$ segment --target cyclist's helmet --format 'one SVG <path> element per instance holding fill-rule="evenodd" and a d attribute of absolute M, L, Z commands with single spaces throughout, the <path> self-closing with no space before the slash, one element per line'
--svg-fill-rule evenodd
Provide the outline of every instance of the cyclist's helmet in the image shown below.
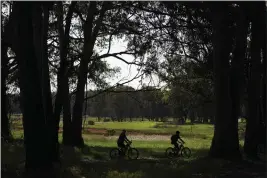
<path fill-rule="evenodd" d="M 176 131 L 176 134 L 179 135 L 181 133 L 178 131 Z"/>

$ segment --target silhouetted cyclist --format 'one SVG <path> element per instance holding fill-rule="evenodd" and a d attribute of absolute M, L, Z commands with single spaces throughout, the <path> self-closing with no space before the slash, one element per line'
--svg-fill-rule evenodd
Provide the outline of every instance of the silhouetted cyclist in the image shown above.
<path fill-rule="evenodd" d="M 181 139 L 180 134 L 180 132 L 178 131 L 176 131 L 176 134 L 171 136 L 171 145 L 172 143 L 179 152 L 179 147 L 177 141 L 178 143 L 178 140 L 182 142 L 184 145 L 185 142 Z"/>
<path fill-rule="evenodd" d="M 124 151 L 122 152 L 124 152 L 126 145 L 125 146 L 124 141 L 128 143 L 131 141 L 127 139 L 129 138 L 126 137 L 126 130 L 124 129 L 120 135 L 117 141 L 117 144 L 119 148 L 122 148 L 120 149 Z"/>

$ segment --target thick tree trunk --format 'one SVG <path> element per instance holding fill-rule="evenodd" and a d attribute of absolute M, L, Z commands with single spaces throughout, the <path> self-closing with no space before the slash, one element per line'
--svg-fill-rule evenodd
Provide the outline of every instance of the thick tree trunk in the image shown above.
<path fill-rule="evenodd" d="M 238 120 L 241 113 L 241 97 L 244 93 L 245 78 L 244 73 L 244 61 L 247 43 L 248 28 L 249 22 L 246 16 L 246 13 L 242 6 L 237 14 L 237 19 L 236 17 L 237 24 L 235 46 L 233 59 L 231 63 L 231 68 L 230 93 L 232 101 L 231 126 L 232 124 L 233 128 L 233 134 L 236 140 L 237 138 L 238 140 Z M 239 144 L 235 146 L 238 148 Z"/>
<path fill-rule="evenodd" d="M 211 146 L 210 151 L 210 156 L 215 157 L 221 158 L 230 159 L 240 158 L 240 154 L 238 140 L 237 131 L 235 126 L 232 120 L 232 105 L 230 93 L 230 86 L 229 57 L 231 49 L 231 35 L 229 27 L 230 26 L 229 21 L 227 3 L 223 2 L 221 3 L 214 3 L 212 9 L 213 15 L 213 19 L 212 23 L 213 27 L 213 35 L 214 39 L 213 43 L 214 49 L 214 63 L 215 85 L 215 99 L 216 101 L 215 106 L 216 110 L 215 117 L 215 124 L 214 135 Z"/>
<path fill-rule="evenodd" d="M 267 122 L 267 117 L 266 113 L 267 109 L 267 99 L 266 101 L 267 93 L 267 72 L 266 74 L 267 66 L 267 52 L 266 54 L 267 48 L 266 44 L 267 42 L 267 21 L 267 5 L 266 5 L 263 11 L 264 18 L 263 19 L 263 29 L 266 29 L 262 32 L 264 33 L 262 42 L 262 46 L 263 64 L 263 73 L 262 82 L 263 86 L 262 95 L 262 100 L 263 118 L 263 131 L 262 136 L 263 136 L 262 140 L 264 145 L 264 147 L 266 150 L 267 140 L 266 134 L 267 130 L 266 126 Z"/>
<path fill-rule="evenodd" d="M 264 34 L 262 33 L 267 33 L 263 29 L 265 27 L 260 19 L 264 19 L 264 2 L 258 2 L 253 8 L 251 12 L 252 28 L 251 51 L 251 73 L 249 78 L 248 89 L 248 117 L 247 121 L 245 139 L 244 150 L 246 154 L 250 157 L 257 157 L 257 145 L 259 144 L 261 135 L 260 134 L 260 113 L 261 101 L 260 97 L 261 93 L 261 76 L 263 71 L 261 69 L 261 55 L 262 41 Z"/>
<path fill-rule="evenodd" d="M 43 40 L 42 38 L 43 49 L 43 53 L 42 51 L 43 57 L 42 63 L 43 77 L 42 75 L 43 81 L 43 95 L 45 102 L 45 110 L 46 116 L 48 123 L 48 129 L 49 135 L 51 140 L 50 141 L 51 151 L 50 149 L 51 154 L 51 158 L 53 162 L 58 162 L 59 160 L 59 149 L 58 136 L 58 132 L 54 129 L 56 129 L 56 121 L 53 116 L 52 96 L 51 89 L 49 72 L 48 59 L 48 48 L 47 43 L 48 33 L 49 13 L 50 3 L 49 5 L 47 1 L 43 6 L 43 12 L 44 10 L 43 17 L 43 23 L 42 34 Z"/>
<path fill-rule="evenodd" d="M 18 49 L 16 54 L 18 59 L 19 72 L 20 78 L 20 90 L 23 97 L 22 103 L 23 105 L 23 118 L 24 136 L 26 156 L 26 161 L 25 165 L 26 171 L 46 170 L 46 173 L 50 167 L 52 169 L 52 161 L 50 158 L 51 151 L 56 151 L 51 149 L 51 139 L 48 135 L 49 128 L 46 123 L 48 121 L 45 114 L 43 96 L 41 82 L 39 67 L 37 51 L 35 51 L 34 38 L 33 36 L 34 32 L 33 27 L 34 21 L 33 17 L 35 8 L 34 3 L 30 2 L 14 2 L 14 11 L 16 11 L 17 17 L 17 21 L 18 45 Z"/>
<path fill-rule="evenodd" d="M 53 118 L 53 112 L 51 92 L 50 81 L 48 62 L 48 51 L 47 42 L 49 14 L 49 9 L 52 3 L 45 2 L 41 4 L 37 3 L 34 4 L 33 19 L 33 26 L 35 49 L 37 55 L 38 61 L 39 75 L 41 86 L 41 90 L 43 103 L 44 115 L 45 119 L 47 122 L 47 133 L 49 144 L 49 149 L 50 155 L 49 153 L 50 158 L 54 163 L 59 161 L 58 143 L 57 134 L 58 134 L 55 130 L 56 124 Z"/>
<path fill-rule="evenodd" d="M 262 89 L 263 87 L 262 91 L 263 115 L 263 121 L 265 125 L 265 128 L 266 130 L 267 118 L 266 112 L 267 108 L 267 99 L 266 101 L 267 93 L 267 86 L 266 88 L 267 82 L 267 71 L 266 73 L 267 67 L 267 52 L 266 54 L 267 48 L 267 44 L 266 46 L 267 40 L 267 32 L 266 32 L 267 28 L 267 5 L 266 5 L 263 11 L 264 16 L 263 20 L 264 24 L 263 25 L 263 29 L 266 29 L 264 32 L 263 30 L 264 36 L 263 34 L 262 46 L 263 64 L 263 70 L 262 85 L 263 83 Z M 267 143 L 267 140 L 265 140 L 266 141 Z"/>

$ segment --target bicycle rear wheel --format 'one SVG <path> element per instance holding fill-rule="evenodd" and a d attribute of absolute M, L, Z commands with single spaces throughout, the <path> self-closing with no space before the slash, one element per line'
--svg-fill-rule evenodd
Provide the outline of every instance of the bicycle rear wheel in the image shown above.
<path fill-rule="evenodd" d="M 128 158 L 131 159 L 137 159 L 139 156 L 139 151 L 135 148 L 130 148 L 128 151 Z"/>
<path fill-rule="evenodd" d="M 165 156 L 168 158 L 173 158 L 175 156 L 175 152 L 173 148 L 172 147 L 168 147 L 170 148 L 167 148 L 165 152 Z"/>
<path fill-rule="evenodd" d="M 183 149 L 182 147 L 181 154 L 182 156 L 188 158 L 191 156 L 191 151 L 188 147 L 184 147 Z"/>
<path fill-rule="evenodd" d="M 120 153 L 119 149 L 117 148 L 113 148 L 112 150 L 111 148 L 109 155 L 111 159 L 115 159 L 119 157 Z"/>

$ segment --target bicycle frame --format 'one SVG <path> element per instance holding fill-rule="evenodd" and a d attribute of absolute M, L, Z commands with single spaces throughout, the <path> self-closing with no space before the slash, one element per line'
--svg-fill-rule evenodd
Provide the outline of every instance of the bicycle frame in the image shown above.
<path fill-rule="evenodd" d="M 128 142 L 125 146 L 125 149 L 122 150 L 122 148 L 118 148 L 125 153 L 126 153 L 129 148 L 131 148 L 131 146 L 132 142 Z"/>
<path fill-rule="evenodd" d="M 179 143 L 178 145 L 179 147 L 179 151 L 175 146 L 174 149 L 176 154 L 177 154 L 178 156 L 179 152 L 181 152 L 181 150 L 182 150 L 184 146 L 183 143 Z"/>

